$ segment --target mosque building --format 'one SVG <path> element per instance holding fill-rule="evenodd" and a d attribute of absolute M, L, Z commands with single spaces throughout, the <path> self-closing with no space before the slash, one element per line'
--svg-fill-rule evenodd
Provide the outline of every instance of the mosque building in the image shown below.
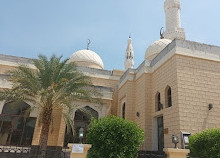
<path fill-rule="evenodd" d="M 186 40 L 184 28 L 181 27 L 180 13 L 181 9 L 180 0 L 165 0 L 164 6 L 166 21 L 166 28 L 164 33 L 161 33 L 161 39 L 154 42 L 147 48 L 143 61 L 135 70 L 134 65 L 134 51 L 132 45 L 132 40 L 129 36 L 127 47 L 125 54 L 124 70 L 105 70 L 103 62 L 98 54 L 89 49 L 76 51 L 70 58 L 68 62 L 75 62 L 79 70 L 90 77 L 93 84 L 102 94 L 102 105 L 94 103 L 82 102 L 78 101 L 73 103 L 79 107 L 84 107 L 90 111 L 94 117 L 98 118 L 113 114 L 135 122 L 145 131 L 145 140 L 141 150 L 154 151 L 160 151 L 165 147 L 173 147 L 171 140 L 171 136 L 175 134 L 182 138 L 183 134 L 194 134 L 209 128 L 215 128 L 220 127 L 220 47 L 211 45 L 203 44 Z M 37 112 L 33 111 L 25 123 L 19 118 L 23 117 L 18 108 L 13 110 L 9 110 L 10 103 L 0 102 L 0 145 L 39 145 L 40 128 L 37 124 Z M 12 87 L 5 73 L 9 70 L 15 69 L 19 64 L 25 64 L 33 67 L 31 59 L 0 54 L 0 89 Z M 71 141 L 78 142 L 77 138 L 72 138 L 65 133 L 66 127 L 59 110 L 53 112 L 55 116 L 54 132 L 49 134 L 48 146 L 62 146 Z M 87 115 L 80 111 L 76 110 L 75 115 L 75 125 L 77 130 L 82 127 L 86 131 L 89 123 Z M 184 148 L 184 140 L 186 144 L 188 139 L 180 139 L 179 148 Z M 33 105 L 27 102 L 23 102 L 19 108 L 25 108 Z"/>

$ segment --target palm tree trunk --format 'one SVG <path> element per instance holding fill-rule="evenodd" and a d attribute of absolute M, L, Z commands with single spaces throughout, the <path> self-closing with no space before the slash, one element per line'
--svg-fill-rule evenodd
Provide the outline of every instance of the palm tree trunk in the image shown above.
<path fill-rule="evenodd" d="M 46 158 L 46 152 L 48 139 L 49 131 L 51 120 L 52 110 L 45 110 L 43 113 L 42 126 L 40 138 L 40 153 L 39 158 Z"/>

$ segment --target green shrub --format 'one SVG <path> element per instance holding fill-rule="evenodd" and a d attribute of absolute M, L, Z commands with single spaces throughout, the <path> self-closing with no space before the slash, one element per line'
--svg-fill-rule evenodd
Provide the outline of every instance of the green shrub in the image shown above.
<path fill-rule="evenodd" d="M 207 158 L 220 158 L 220 128 L 218 129 L 209 129 L 202 132 L 194 135 L 189 138 L 190 142 L 189 146 L 191 151 L 190 150 L 190 154 L 192 157 Z"/>
<path fill-rule="evenodd" d="M 90 158 L 135 158 L 137 157 L 137 153 L 144 139 L 144 134 L 143 130 L 139 128 L 136 124 L 130 121 L 114 116 L 108 116 L 97 120 L 92 120 L 91 124 L 89 126 L 87 137 L 87 143 L 92 144 L 92 148 L 90 149 L 87 157 Z"/>

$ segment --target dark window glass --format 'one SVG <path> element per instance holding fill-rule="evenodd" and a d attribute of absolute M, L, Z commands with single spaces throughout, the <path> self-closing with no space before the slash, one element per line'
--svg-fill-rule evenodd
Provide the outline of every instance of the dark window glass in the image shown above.
<path fill-rule="evenodd" d="M 7 102 L 4 106 L 3 111 L 2 109 L 2 114 L 13 115 L 23 115 L 25 111 L 26 110 L 30 107 L 27 103 L 23 102 L 16 103 L 12 102 L 8 103 Z"/>
<path fill-rule="evenodd" d="M 29 105 L 23 102 L 19 102 L 21 103 L 8 103 L 4 105 L 2 113 L 0 116 L 0 145 L 31 145 L 33 135 L 34 131 L 35 124 L 36 122 L 36 118 L 32 118 L 28 117 L 25 119 L 24 115 L 25 111 L 26 110 L 30 107 Z M 31 130 L 29 130 L 28 126 L 31 126 Z"/>
<path fill-rule="evenodd" d="M 36 118 L 28 118 L 26 121 L 24 132 L 23 137 L 22 144 L 25 145 L 30 145 L 32 142 L 33 135 L 35 127 L 36 122 Z"/>
<path fill-rule="evenodd" d="M 157 118 L 158 130 L 158 150 L 161 154 L 163 152 L 164 144 L 164 128 L 163 121 L 163 117 L 159 117 Z"/>
<path fill-rule="evenodd" d="M 12 129 L 11 117 L 7 116 L 4 117 L 2 114 L 1 118 L 2 117 L 1 125 L 0 134 L 0 138 L 1 142 L 0 140 L 0 145 L 8 145 L 9 140 L 10 141 Z"/>
<path fill-rule="evenodd" d="M 160 93 L 157 93 L 156 98 L 156 111 L 159 111 L 163 109 L 163 105 L 161 103 Z"/>
<path fill-rule="evenodd" d="M 169 86 L 167 93 L 167 101 L 168 107 L 171 107 L 172 105 L 172 101 L 171 88 Z"/>
<path fill-rule="evenodd" d="M 125 118 L 126 106 L 126 104 L 124 102 L 122 109 L 122 118 L 126 119 Z"/>

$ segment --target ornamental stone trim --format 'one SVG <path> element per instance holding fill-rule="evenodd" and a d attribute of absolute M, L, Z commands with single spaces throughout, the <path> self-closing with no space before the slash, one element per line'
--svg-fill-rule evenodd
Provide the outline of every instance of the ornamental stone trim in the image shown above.
<path fill-rule="evenodd" d="M 181 9 L 181 5 L 180 2 L 172 3 L 166 3 L 165 1 L 165 5 L 164 8 L 166 11 L 172 8 L 176 8 Z"/>

